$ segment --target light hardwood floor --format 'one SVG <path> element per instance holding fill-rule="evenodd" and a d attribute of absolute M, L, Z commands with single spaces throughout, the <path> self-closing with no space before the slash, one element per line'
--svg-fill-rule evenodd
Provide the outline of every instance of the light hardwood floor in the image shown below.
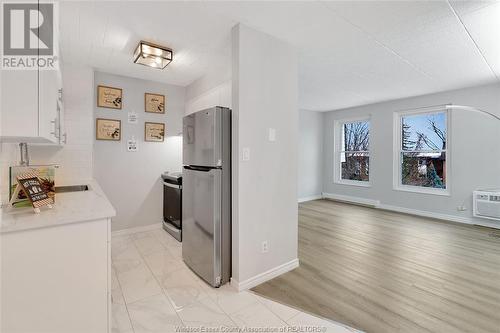
<path fill-rule="evenodd" d="M 500 230 L 451 223 L 325 200 L 317 200 L 299 204 L 299 268 L 254 288 L 255 292 L 269 298 L 368 332 L 500 332 Z"/>

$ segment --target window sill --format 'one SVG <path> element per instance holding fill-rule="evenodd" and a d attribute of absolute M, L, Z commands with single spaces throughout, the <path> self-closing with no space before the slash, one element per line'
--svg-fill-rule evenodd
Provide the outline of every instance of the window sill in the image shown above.
<path fill-rule="evenodd" d="M 362 187 L 367 187 L 365 188 L 371 187 L 371 183 L 370 182 L 358 181 L 340 180 L 334 180 L 334 184 L 343 185 L 355 186 Z"/>
<path fill-rule="evenodd" d="M 400 185 L 392 188 L 394 189 L 392 190 L 400 191 L 416 193 L 423 194 L 427 194 L 441 196 L 451 196 L 449 189 L 436 189 L 419 187 L 415 186 L 410 186 Z"/>

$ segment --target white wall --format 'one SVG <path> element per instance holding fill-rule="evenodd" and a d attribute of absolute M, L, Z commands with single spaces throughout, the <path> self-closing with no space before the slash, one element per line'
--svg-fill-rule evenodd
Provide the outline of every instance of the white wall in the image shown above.
<path fill-rule="evenodd" d="M 182 130 L 182 118 L 184 114 L 185 88 L 181 87 L 99 72 L 95 72 L 95 91 L 98 84 L 123 88 L 123 109 L 119 110 L 95 107 L 95 117 L 116 119 L 120 119 L 122 124 L 122 136 L 120 142 L 94 140 L 94 173 L 96 179 L 117 211 L 117 215 L 113 220 L 112 229 L 117 230 L 154 224 L 162 221 L 163 186 L 160 175 L 165 171 L 181 171 L 182 161 L 182 138 L 178 135 Z M 164 94 L 166 98 L 166 114 L 145 113 L 144 108 L 144 92 Z M 144 121 L 155 122 L 162 122 L 166 124 L 166 137 L 164 142 L 144 142 Z M 138 152 L 127 152 L 125 142 L 133 136 L 138 142 Z M 127 119 L 127 114 L 132 111 L 138 114 L 139 120 L 137 124 L 128 124 Z"/>
<path fill-rule="evenodd" d="M 240 287 L 253 281 L 261 274 L 297 260 L 297 151 L 298 143 L 297 60 L 296 51 L 286 43 L 271 36 L 251 29 L 243 25 L 237 25 L 233 30 L 232 104 L 233 112 L 233 278 L 240 283 Z M 268 141 L 268 128 L 276 128 L 277 140 L 273 142 Z M 250 150 L 250 161 L 242 161 L 242 152 L 247 146 Z M 262 241 L 269 241 L 269 253 L 261 253 Z"/>
<path fill-rule="evenodd" d="M 186 115 L 197 111 L 215 106 L 232 107 L 231 94 L 231 44 L 229 40 L 226 46 L 221 51 L 218 61 L 211 66 L 209 71 L 202 77 L 196 80 L 186 87 L 186 107 L 185 109 Z"/>
<path fill-rule="evenodd" d="M 185 115 L 187 115 L 197 111 L 209 108 L 215 106 L 221 106 L 230 108 L 232 107 L 231 96 L 231 78 L 206 90 L 203 90 L 199 92 L 193 92 L 193 97 L 186 101 Z M 204 76 L 187 87 L 188 91 L 198 90 L 196 86 L 200 81 L 208 81 L 213 84 L 215 83 L 212 78 Z"/>
<path fill-rule="evenodd" d="M 299 132 L 298 161 L 298 197 L 299 201 L 320 197 L 323 191 L 323 150 L 324 134 L 323 129 L 324 113 L 312 111 L 300 110 L 299 115 Z"/>
<path fill-rule="evenodd" d="M 94 103 L 93 70 L 88 67 L 77 67 L 67 64 L 62 64 L 64 115 L 64 124 L 67 135 L 67 143 L 64 147 L 56 146 L 29 145 L 29 152 L 31 164 L 58 164 L 59 168 L 56 172 L 56 184 L 79 183 L 84 182 L 92 178 L 92 166 L 93 154 L 92 150 L 93 140 L 93 107 Z M 9 166 L 18 165 L 19 159 L 19 144 L 3 143 L 1 151 L 0 168 L 2 181 L 1 186 L 3 203 L 8 201 L 8 176 Z"/>
<path fill-rule="evenodd" d="M 449 217 L 454 220 L 469 223 L 488 224 L 486 220 L 472 219 L 472 191 L 481 188 L 500 188 L 500 147 L 499 142 L 500 122 L 481 114 L 458 110 L 451 110 L 451 150 L 449 156 L 451 171 L 447 180 L 451 193 L 450 197 L 427 194 L 405 192 L 393 190 L 393 112 L 402 110 L 449 103 L 477 107 L 500 115 L 500 84 L 458 90 L 398 100 L 325 113 L 324 192 L 380 201 L 382 205 L 388 208 L 400 207 L 407 209 L 430 213 L 431 216 Z M 335 184 L 333 182 L 333 158 L 334 120 L 349 117 L 367 116 L 371 115 L 370 145 L 371 149 L 370 166 L 370 175 L 372 186 L 368 188 Z M 457 207 L 464 204 L 469 209 L 464 212 L 457 211 Z"/>

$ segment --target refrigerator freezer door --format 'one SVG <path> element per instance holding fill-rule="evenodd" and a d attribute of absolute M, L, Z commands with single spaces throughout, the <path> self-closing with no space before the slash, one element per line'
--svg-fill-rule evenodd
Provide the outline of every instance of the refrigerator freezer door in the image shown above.
<path fill-rule="evenodd" d="M 222 170 L 205 168 L 206 169 L 195 170 L 185 167 L 183 174 L 183 200 L 182 204 L 183 224 L 183 237 L 182 256 L 187 265 L 197 274 L 207 282 L 217 288 L 221 282 L 221 190 L 222 180 L 221 178 Z"/>
<path fill-rule="evenodd" d="M 222 134 L 221 123 L 222 115 L 221 108 L 216 107 L 191 114 L 183 118 L 183 164 L 188 165 L 217 167 L 222 165 Z"/>

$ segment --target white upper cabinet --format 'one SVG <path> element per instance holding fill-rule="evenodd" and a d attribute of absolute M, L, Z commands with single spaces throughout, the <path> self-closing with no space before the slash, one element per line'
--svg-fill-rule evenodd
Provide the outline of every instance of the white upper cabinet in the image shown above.
<path fill-rule="evenodd" d="M 2 71 L 1 78 L 1 94 L 0 98 L 1 104 L 1 129 L 2 141 L 15 141 L 15 138 L 19 138 L 19 141 L 25 141 L 29 138 L 38 136 L 38 71 Z"/>
<path fill-rule="evenodd" d="M 45 70 L 39 72 L 39 137 L 46 138 L 52 142 L 59 143 L 60 133 L 60 122 L 58 108 L 58 92 L 59 88 L 58 81 L 58 72 L 53 70 Z"/>
<path fill-rule="evenodd" d="M 62 88 L 60 72 L 56 70 L 14 70 L 10 71 L 3 71 L 1 75 L 1 110 L 2 114 L 1 121 L 1 142 L 20 142 L 54 144 L 62 144 L 62 104 L 60 100 L 60 92 Z"/>

